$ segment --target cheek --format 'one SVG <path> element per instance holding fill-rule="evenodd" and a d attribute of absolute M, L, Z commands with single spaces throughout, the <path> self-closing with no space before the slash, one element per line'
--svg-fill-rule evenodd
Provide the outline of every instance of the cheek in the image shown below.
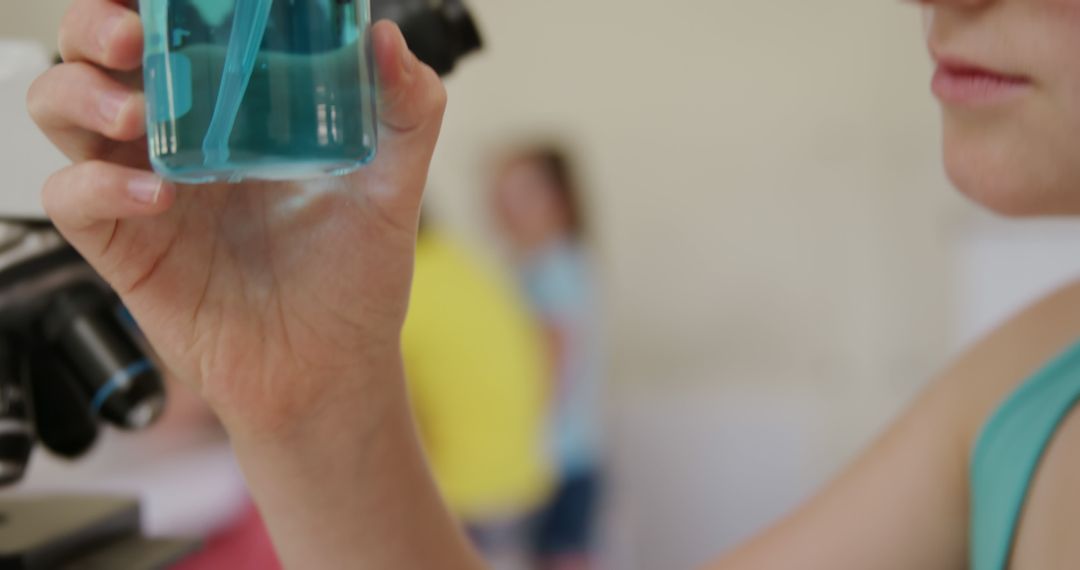
<path fill-rule="evenodd" d="M 530 202 L 528 194 L 521 192 L 519 188 L 508 188 L 500 191 L 496 203 L 496 213 L 499 223 L 506 231 L 515 236 L 520 236 L 530 232 L 534 216 L 534 208 Z"/>
<path fill-rule="evenodd" d="M 1080 19 L 1080 0 L 1041 0 L 1047 5 L 1060 13 L 1055 14 L 1055 16 L 1060 17 L 1066 17 L 1071 16 L 1077 19 Z"/>
<path fill-rule="evenodd" d="M 1070 91 L 1073 99 L 1071 108 L 1074 112 L 1080 101 L 1075 98 L 1080 94 L 1080 0 L 1042 0 L 1042 9 L 1030 20 L 1027 37 L 1032 39 L 1027 46 L 1018 45 L 1021 50 L 1026 47 L 1030 48 L 1030 63 L 1046 81 L 1054 86 Z M 1035 5 L 1038 0 L 1030 0 Z"/>
<path fill-rule="evenodd" d="M 513 233 L 517 225 L 514 213 L 514 209 L 510 195 L 505 189 L 500 188 L 495 191 L 492 203 L 492 211 L 495 221 L 499 228 L 506 232 Z"/>
<path fill-rule="evenodd" d="M 496 202 L 493 207 L 492 210 L 494 221 L 498 228 L 504 231 L 509 231 L 513 225 L 505 205 L 501 202 Z"/>

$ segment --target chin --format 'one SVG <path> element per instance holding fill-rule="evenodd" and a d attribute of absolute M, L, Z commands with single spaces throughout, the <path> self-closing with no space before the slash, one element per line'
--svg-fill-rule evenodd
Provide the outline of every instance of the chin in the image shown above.
<path fill-rule="evenodd" d="M 947 173 L 954 186 L 969 199 L 998 214 L 1009 217 L 1026 217 L 1056 215 L 1080 215 L 1080 170 L 1076 166 L 1080 161 L 1080 149 L 1071 161 L 1065 156 L 1055 161 L 1054 152 L 1044 144 L 1034 144 L 1021 137 L 991 137 L 988 132 L 964 133 L 946 128 L 944 153 Z M 1066 162 L 1070 168 L 1061 168 Z"/>
<path fill-rule="evenodd" d="M 1020 218 L 1051 214 L 1046 205 L 1028 186 L 1009 180 L 1011 173 L 1004 173 L 1003 177 L 996 177 L 986 169 L 974 169 L 965 164 L 947 160 L 947 170 L 950 181 L 968 199 L 993 212 L 1003 216 Z"/>

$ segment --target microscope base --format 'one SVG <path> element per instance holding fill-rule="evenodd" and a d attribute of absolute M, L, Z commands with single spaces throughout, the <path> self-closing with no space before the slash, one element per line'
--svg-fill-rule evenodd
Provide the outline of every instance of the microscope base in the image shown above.
<path fill-rule="evenodd" d="M 0 570 L 68 569 L 73 570 L 155 570 L 168 568 L 199 548 L 200 542 L 192 540 L 150 539 L 141 536 L 139 504 L 136 500 L 101 497 L 50 496 L 33 498 L 8 498 L 0 500 Z"/>

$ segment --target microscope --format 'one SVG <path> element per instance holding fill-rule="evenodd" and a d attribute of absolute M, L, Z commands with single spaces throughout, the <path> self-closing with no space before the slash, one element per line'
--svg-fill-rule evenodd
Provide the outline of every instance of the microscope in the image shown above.
<path fill-rule="evenodd" d="M 150 426 L 163 411 L 167 397 L 161 374 L 135 324 L 108 286 L 48 222 L 39 202 L 39 192 L 48 176 L 69 162 L 39 131 L 25 112 L 25 95 L 32 81 L 52 64 L 51 55 L 35 43 L 0 41 L 0 208 L 0 489 L 23 479 L 32 453 L 46 452 L 73 461 L 90 452 L 103 429 L 140 430 Z M 139 506 L 135 499 L 92 496 L 46 496 L 27 498 L 0 497 L 0 570 L 60 568 L 134 570 L 170 567 L 198 548 L 197 540 L 148 538 L 141 536 Z M 411 49 L 442 76 L 451 72 L 460 58 L 481 48 L 481 35 L 462 0 L 372 0 L 372 18 L 398 21 Z"/>

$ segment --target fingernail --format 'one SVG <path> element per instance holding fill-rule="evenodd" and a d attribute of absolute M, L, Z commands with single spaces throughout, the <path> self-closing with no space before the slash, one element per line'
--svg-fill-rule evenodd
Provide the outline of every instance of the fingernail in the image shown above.
<path fill-rule="evenodd" d="M 100 105 L 100 111 L 103 118 L 107 123 L 111 124 L 117 120 L 124 107 L 130 99 L 130 94 L 121 92 L 106 92 L 101 96 Z"/>
<path fill-rule="evenodd" d="M 122 13 L 110 17 L 100 26 L 98 33 L 98 40 L 102 53 L 107 53 L 111 39 L 127 15 Z"/>
<path fill-rule="evenodd" d="M 141 203 L 148 204 L 156 204 L 159 200 L 163 191 L 168 183 L 157 176 L 152 174 L 147 174 L 138 177 L 129 182 L 128 189 L 129 195 L 135 200 Z"/>

